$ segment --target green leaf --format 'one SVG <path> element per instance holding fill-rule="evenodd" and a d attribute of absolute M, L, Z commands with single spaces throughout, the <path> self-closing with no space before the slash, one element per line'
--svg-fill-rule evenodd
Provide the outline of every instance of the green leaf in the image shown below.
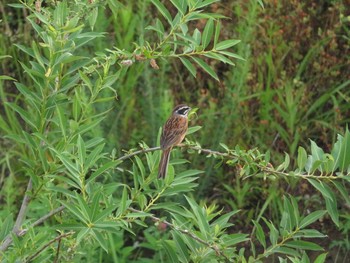
<path fill-rule="evenodd" d="M 311 140 L 311 152 L 313 159 L 313 160 L 317 161 L 318 160 L 323 161 L 324 157 L 324 152 L 315 142 Z M 323 172 L 323 170 L 322 166 L 318 166 L 320 167 L 320 171 Z"/>
<path fill-rule="evenodd" d="M 195 46 L 199 46 L 200 45 L 202 36 L 200 31 L 196 28 L 193 33 L 192 39 L 193 38 L 195 42 L 194 41 Z"/>
<path fill-rule="evenodd" d="M 188 203 L 189 203 L 196 218 L 197 219 L 196 222 L 198 225 L 199 229 L 201 233 L 206 239 L 210 239 L 209 233 L 210 231 L 210 229 L 206 215 L 205 209 L 201 207 L 192 199 L 186 196 L 185 197 L 186 199 Z"/>
<path fill-rule="evenodd" d="M 3 222 L 0 221 L 2 224 L 1 223 L 0 234 L 0 240 L 4 240 L 5 237 L 9 234 L 12 229 L 13 225 L 13 214 L 8 214 L 6 218 L 5 218 Z"/>
<path fill-rule="evenodd" d="M 79 70 L 79 73 L 80 77 L 83 81 L 88 87 L 90 90 L 91 92 L 92 88 L 92 84 L 90 80 L 83 71 Z"/>
<path fill-rule="evenodd" d="M 211 40 L 212 36 L 214 32 L 214 23 L 213 19 L 209 19 L 207 22 L 202 35 L 202 45 L 204 50 L 209 44 Z"/>
<path fill-rule="evenodd" d="M 79 172 L 77 168 L 74 164 L 69 158 L 64 155 L 59 153 L 54 149 L 52 149 L 55 153 L 56 151 L 57 156 L 62 162 L 63 164 L 71 174 L 72 175 L 77 178 L 79 178 Z"/>
<path fill-rule="evenodd" d="M 224 242 L 225 246 L 233 246 L 239 243 L 244 242 L 248 240 L 250 240 L 249 239 L 247 234 L 237 233 L 236 234 L 232 234 L 228 235 L 224 238 Z"/>
<path fill-rule="evenodd" d="M 219 81 L 219 79 L 217 75 L 213 69 L 201 59 L 200 58 L 192 57 L 191 57 L 201 68 L 215 79 L 218 81 Z"/>
<path fill-rule="evenodd" d="M 302 171 L 305 167 L 307 160 L 307 155 L 306 150 L 302 147 L 299 146 L 298 150 L 298 154 L 297 161 L 299 170 Z"/>
<path fill-rule="evenodd" d="M 99 168 L 94 172 L 92 174 L 86 181 L 86 185 L 94 181 L 95 179 L 95 178 L 104 173 L 110 169 L 114 168 L 116 166 L 122 162 L 120 161 L 111 161 L 104 164 L 104 165 Z"/>
<path fill-rule="evenodd" d="M 183 242 L 183 238 L 178 232 L 174 231 L 171 231 L 171 233 L 177 249 L 177 256 L 179 257 L 179 261 L 182 262 L 189 262 L 189 259 L 188 250 L 184 241 Z"/>
<path fill-rule="evenodd" d="M 103 154 L 101 154 L 102 151 L 105 145 L 105 143 L 101 143 L 100 145 L 96 146 L 93 150 L 87 157 L 85 162 L 81 164 L 83 165 L 85 169 L 84 173 L 88 169 L 95 165 L 96 162 L 101 158 L 102 158 Z M 84 157 L 84 153 L 82 157 L 83 159 Z"/>
<path fill-rule="evenodd" d="M 183 57 L 179 57 L 184 66 L 188 69 L 191 74 L 196 78 L 196 69 L 189 60 Z"/>
<path fill-rule="evenodd" d="M 92 31 L 93 29 L 97 19 L 98 13 L 98 7 L 96 7 L 91 10 L 90 11 L 88 19 L 90 28 L 91 28 Z"/>
<path fill-rule="evenodd" d="M 304 228 L 309 225 L 318 220 L 327 212 L 323 210 L 319 210 L 321 211 L 315 211 L 311 213 L 301 220 L 299 227 L 300 229 Z"/>
<path fill-rule="evenodd" d="M 337 201 L 335 196 L 331 188 L 327 185 L 322 182 L 319 182 L 313 179 L 307 179 L 317 190 L 321 192 L 326 202 L 326 205 L 327 211 L 331 217 L 334 223 L 338 226 L 339 224 L 339 213 L 337 207 Z"/>
<path fill-rule="evenodd" d="M 327 190 L 322 182 L 315 180 L 316 179 L 307 178 L 308 181 L 325 197 L 323 198 L 332 198 L 332 193 Z"/>
<path fill-rule="evenodd" d="M 245 59 L 237 54 L 231 52 L 225 51 L 217 51 L 220 53 L 229 57 L 231 57 L 245 61 Z"/>
<path fill-rule="evenodd" d="M 219 0 L 206 0 L 204 1 L 194 1 L 197 3 L 193 6 L 197 9 L 204 8 L 202 7 L 208 6 L 216 2 L 221 1 Z"/>
<path fill-rule="evenodd" d="M 185 15 L 187 10 L 187 1 L 185 0 L 170 0 L 172 3 L 182 15 Z"/>
<path fill-rule="evenodd" d="M 319 251 L 325 250 L 322 247 L 312 242 L 299 240 L 293 240 L 295 241 L 290 241 L 285 243 L 286 246 L 293 248 L 306 250 Z"/>
<path fill-rule="evenodd" d="M 25 8 L 25 6 L 23 4 L 11 3 L 6 5 L 8 5 L 8 6 L 16 8 Z"/>
<path fill-rule="evenodd" d="M 67 124 L 66 114 L 64 112 L 63 108 L 58 105 L 56 105 L 56 110 L 59 121 L 59 127 L 61 131 L 64 138 L 66 138 Z"/>
<path fill-rule="evenodd" d="M 82 138 L 79 133 L 77 143 L 78 153 L 78 157 L 81 164 L 84 164 L 86 157 L 86 148 L 84 142 Z"/>
<path fill-rule="evenodd" d="M 38 130 L 37 126 L 38 125 L 34 122 L 35 120 L 34 116 L 30 116 L 30 114 L 22 108 L 19 106 L 13 103 L 6 102 L 5 104 L 7 105 L 13 110 L 18 113 L 25 122 L 31 126 L 37 131 Z"/>
<path fill-rule="evenodd" d="M 126 211 L 127 207 L 127 200 L 128 196 L 127 187 L 124 187 L 123 190 L 122 197 L 120 201 L 120 213 L 121 211 L 120 215 L 121 214 L 125 211 Z"/>
<path fill-rule="evenodd" d="M 270 231 L 270 236 L 269 234 L 270 240 L 272 245 L 276 245 L 278 240 L 279 232 L 275 226 L 274 227 L 273 223 L 268 221 L 267 219 L 263 218 L 263 219 L 267 225 Z"/>
<path fill-rule="evenodd" d="M 0 75 L 0 80 L 10 80 L 15 81 L 17 80 L 9 76 L 4 75 Z"/>
<path fill-rule="evenodd" d="M 323 234 L 322 233 L 315 229 L 305 229 L 301 230 L 294 235 L 295 238 L 323 238 L 328 236 Z"/>
<path fill-rule="evenodd" d="M 328 253 L 324 253 L 320 254 L 315 260 L 314 263 L 324 263 L 326 259 L 326 257 Z"/>
<path fill-rule="evenodd" d="M 157 8 L 162 15 L 166 18 L 170 25 L 172 25 L 172 18 L 169 12 L 162 3 L 158 0 L 151 0 L 151 1 Z"/>
<path fill-rule="evenodd" d="M 257 1 L 262 8 L 263 9 L 264 9 L 264 5 L 262 0 L 257 0 Z"/>
<path fill-rule="evenodd" d="M 213 45 L 215 49 L 216 46 L 220 35 L 221 25 L 220 20 L 218 20 L 216 21 L 215 32 L 214 39 L 214 43 Z"/>
<path fill-rule="evenodd" d="M 326 203 L 326 207 L 327 211 L 329 214 L 333 222 L 338 226 L 339 226 L 339 213 L 337 207 L 337 202 L 333 193 L 332 192 L 333 196 L 332 198 L 325 198 Z"/>
<path fill-rule="evenodd" d="M 300 255 L 298 251 L 294 249 L 286 247 L 278 247 L 274 248 L 272 252 L 275 253 L 279 253 L 289 255 L 296 257 L 300 257 Z"/>
<path fill-rule="evenodd" d="M 96 241 L 98 241 L 98 242 L 103 249 L 108 253 L 108 247 L 106 238 L 104 238 L 102 234 L 98 231 L 94 230 L 91 231 L 93 232 L 91 232 Z"/>
<path fill-rule="evenodd" d="M 340 171 L 345 172 L 347 171 L 350 165 L 350 133 L 347 127 L 346 130 L 346 131 L 342 141 L 339 155 L 339 159 L 338 159 Z"/>
<path fill-rule="evenodd" d="M 224 214 L 217 219 L 209 225 L 213 226 L 218 225 L 222 228 L 224 228 L 228 227 L 228 224 L 229 224 L 232 225 L 229 223 L 228 222 L 229 220 L 233 215 L 237 214 L 240 210 L 235 210 L 237 211 L 232 211 L 228 213 Z"/>
<path fill-rule="evenodd" d="M 232 47 L 236 45 L 241 42 L 241 40 L 229 39 L 230 40 L 225 40 L 216 44 L 215 49 L 218 50 L 218 51 L 227 49 Z"/>
<path fill-rule="evenodd" d="M 186 135 L 188 135 L 196 132 L 202 128 L 202 126 L 192 126 L 194 127 L 189 127 L 187 132 Z"/>
<path fill-rule="evenodd" d="M 164 240 L 166 241 L 162 242 L 161 243 L 165 249 L 166 252 L 168 256 L 168 261 L 171 262 L 178 262 L 178 258 L 176 252 L 176 247 L 174 243 L 174 241 L 170 240 Z"/>
<path fill-rule="evenodd" d="M 216 60 L 217 60 L 226 64 L 231 64 L 229 65 L 235 66 L 235 65 L 231 60 L 224 56 L 218 53 L 212 52 L 208 52 L 210 53 L 205 53 L 204 56 L 215 59 Z"/>
<path fill-rule="evenodd" d="M 76 230 L 80 230 L 77 236 L 77 242 L 79 243 L 90 233 L 91 229 L 87 227 L 83 227 L 75 224 L 70 224 L 72 225 L 66 225 L 65 229 L 73 230 L 78 231 Z"/>
<path fill-rule="evenodd" d="M 187 170 L 178 174 L 177 177 L 178 178 L 187 177 L 197 175 L 205 172 L 201 170 L 197 170 L 193 169 L 194 170 Z"/>
<path fill-rule="evenodd" d="M 63 205 L 75 216 L 81 221 L 87 225 L 89 223 L 87 219 L 83 214 L 78 208 L 77 204 L 74 204 L 68 203 L 62 200 L 58 200 L 58 202 L 59 202 Z"/>
<path fill-rule="evenodd" d="M 332 180 L 332 182 L 336 187 L 338 191 L 339 191 L 346 202 L 349 207 L 350 205 L 350 198 L 347 190 L 345 184 L 344 186 L 344 182 L 338 182 L 334 180 Z"/>
<path fill-rule="evenodd" d="M 136 161 L 136 163 L 138 167 L 141 174 L 142 178 L 145 178 L 146 172 L 145 168 L 140 158 L 136 155 L 134 157 Z"/>
<path fill-rule="evenodd" d="M 266 241 L 265 237 L 264 232 L 261 225 L 256 221 L 254 220 L 252 220 L 254 225 L 255 225 L 256 231 L 255 236 L 256 234 L 256 237 L 260 243 L 263 247 L 265 250 L 266 248 Z"/>

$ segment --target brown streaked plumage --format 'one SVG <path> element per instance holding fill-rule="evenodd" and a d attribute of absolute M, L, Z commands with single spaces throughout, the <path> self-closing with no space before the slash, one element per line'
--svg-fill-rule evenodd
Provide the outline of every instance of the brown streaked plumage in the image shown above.
<path fill-rule="evenodd" d="M 163 178 L 166 176 L 170 153 L 173 147 L 181 143 L 185 136 L 187 131 L 188 125 L 188 113 L 191 108 L 184 104 L 180 104 L 174 108 L 171 116 L 164 125 L 160 141 L 160 145 L 162 150 L 162 154 L 159 166 L 158 178 Z"/>

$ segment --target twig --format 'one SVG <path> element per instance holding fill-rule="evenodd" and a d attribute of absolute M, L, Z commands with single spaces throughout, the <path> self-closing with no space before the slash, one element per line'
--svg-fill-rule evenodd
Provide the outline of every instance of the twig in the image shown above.
<path fill-rule="evenodd" d="M 128 159 L 136 155 L 143 153 L 151 152 L 155 151 L 160 150 L 160 146 L 156 147 L 144 149 L 139 150 L 123 156 L 117 159 L 117 160 L 122 161 L 126 159 Z"/>
<path fill-rule="evenodd" d="M 53 210 L 47 214 L 40 218 L 38 220 L 31 224 L 29 228 L 32 228 L 41 224 L 49 218 L 54 215 L 64 210 L 66 208 L 63 205 Z M 28 230 L 29 229 L 24 229 L 18 233 L 18 236 L 22 236 L 26 234 Z"/>
<path fill-rule="evenodd" d="M 74 231 L 71 231 L 67 233 L 64 233 L 58 236 L 51 240 L 46 244 L 40 248 L 37 252 L 28 258 L 27 258 L 25 262 L 29 262 L 33 260 L 36 257 L 43 251 L 53 243 L 71 235 L 74 234 Z"/>
<path fill-rule="evenodd" d="M 207 246 L 215 251 L 217 255 L 220 255 L 230 262 L 230 259 L 215 245 L 210 244 L 204 240 L 200 238 L 188 230 L 186 229 L 182 229 L 179 227 L 165 220 L 163 220 L 159 218 L 152 215 L 148 215 L 148 217 L 155 221 L 160 222 L 161 222 L 175 230 L 187 235 L 198 242 Z M 138 213 L 142 213 L 144 211 L 142 211 L 129 207 L 128 210 Z"/>

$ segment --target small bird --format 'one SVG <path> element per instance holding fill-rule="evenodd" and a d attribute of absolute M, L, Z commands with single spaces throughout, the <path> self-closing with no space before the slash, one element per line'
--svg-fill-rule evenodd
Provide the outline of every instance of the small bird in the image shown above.
<path fill-rule="evenodd" d="M 188 127 L 188 114 L 191 109 L 190 107 L 184 104 L 180 104 L 173 109 L 171 117 L 167 120 L 163 128 L 160 141 L 160 145 L 162 152 L 160 163 L 159 165 L 158 178 L 163 178 L 166 176 L 171 149 L 182 142 L 186 134 Z"/>

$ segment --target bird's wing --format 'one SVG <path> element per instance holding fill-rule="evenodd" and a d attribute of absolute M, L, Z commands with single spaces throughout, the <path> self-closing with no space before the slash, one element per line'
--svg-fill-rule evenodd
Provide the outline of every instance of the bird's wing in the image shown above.
<path fill-rule="evenodd" d="M 162 149 L 166 149 L 173 146 L 178 144 L 182 141 L 185 134 L 186 134 L 187 128 L 187 119 L 183 118 L 170 118 L 166 123 L 163 128 L 163 131 L 161 136 L 160 143 Z"/>

